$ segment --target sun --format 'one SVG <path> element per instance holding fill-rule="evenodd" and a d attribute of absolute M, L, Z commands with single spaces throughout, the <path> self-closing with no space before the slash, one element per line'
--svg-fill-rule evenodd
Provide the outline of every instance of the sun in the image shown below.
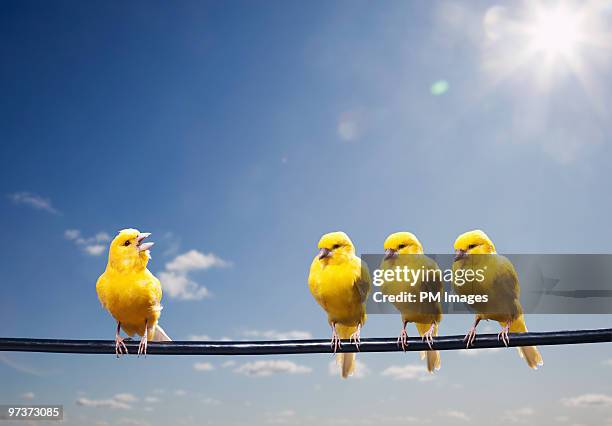
<path fill-rule="evenodd" d="M 579 53 L 580 42 L 583 36 L 583 31 L 581 27 L 580 16 L 562 5 L 554 9 L 541 9 L 536 11 L 534 19 L 528 26 L 527 31 L 529 39 L 529 48 L 532 52 L 546 55 L 550 57 L 564 57 L 569 58 Z"/>

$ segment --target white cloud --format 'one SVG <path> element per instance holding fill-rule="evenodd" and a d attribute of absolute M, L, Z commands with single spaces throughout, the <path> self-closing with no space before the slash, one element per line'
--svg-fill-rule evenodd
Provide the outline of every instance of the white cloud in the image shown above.
<path fill-rule="evenodd" d="M 206 397 L 201 400 L 201 401 L 203 404 L 210 405 L 219 405 L 222 403 L 218 400 L 213 398 L 207 397 Z"/>
<path fill-rule="evenodd" d="M 81 406 L 90 407 L 102 408 L 121 409 L 130 409 L 133 407 L 129 404 L 139 401 L 137 400 L 139 399 L 132 394 L 128 393 L 119 393 L 108 399 L 89 399 L 84 397 L 77 399 L 76 404 Z"/>
<path fill-rule="evenodd" d="M 261 338 L 269 340 L 291 340 L 312 339 L 312 335 L 310 332 L 297 330 L 284 331 L 268 330 L 261 331 L 255 330 L 248 330 L 243 333 L 244 337 L 255 338 Z"/>
<path fill-rule="evenodd" d="M 209 335 L 201 334 L 197 334 L 195 335 L 193 334 L 188 336 L 188 340 L 193 341 L 206 341 L 211 340 L 210 336 Z"/>
<path fill-rule="evenodd" d="M 111 398 L 112 399 L 100 399 L 96 400 L 94 399 L 90 399 L 82 397 L 76 400 L 76 404 L 81 406 L 90 407 L 100 408 L 123 409 L 131 409 L 131 405 L 116 400 Z"/>
<path fill-rule="evenodd" d="M 469 421 L 470 419 L 465 412 L 460 411 L 456 410 L 450 410 L 446 411 L 440 412 L 440 415 L 454 419 L 465 421 Z"/>
<path fill-rule="evenodd" d="M 236 365 L 236 361 L 230 360 L 224 362 L 220 365 L 224 368 L 232 367 L 232 366 Z"/>
<path fill-rule="evenodd" d="M 568 416 L 558 416 L 554 418 L 555 421 L 561 423 L 569 422 L 569 420 L 570 420 Z"/>
<path fill-rule="evenodd" d="M 200 300 L 210 296 L 208 289 L 192 280 L 189 276 L 190 271 L 205 270 L 216 267 L 226 267 L 231 265 L 230 262 L 224 260 L 212 253 L 205 254 L 195 250 L 191 250 L 187 252 L 179 255 L 165 265 L 165 270 L 159 274 L 160 281 L 164 290 L 170 297 L 185 300 Z"/>
<path fill-rule="evenodd" d="M 185 390 L 181 389 L 178 389 L 174 391 L 174 394 L 177 396 L 183 396 L 187 395 L 187 392 Z"/>
<path fill-rule="evenodd" d="M 363 362 L 356 358 L 355 365 L 355 369 L 353 375 L 350 377 L 353 378 L 360 379 L 365 377 L 366 375 L 370 374 L 370 370 Z M 340 374 L 339 367 L 334 359 L 328 363 L 328 371 L 329 375 L 333 376 L 337 376 Z"/>
<path fill-rule="evenodd" d="M 229 266 L 229 262 L 222 259 L 212 253 L 205 254 L 195 250 L 191 250 L 178 256 L 166 264 L 166 270 L 181 273 L 185 273 L 196 270 L 205 270 L 214 267 L 224 267 Z"/>
<path fill-rule="evenodd" d="M 127 418 L 121 418 L 118 420 L 118 424 L 122 425 L 137 426 L 148 426 L 151 424 L 150 423 L 146 421 L 141 419 Z"/>
<path fill-rule="evenodd" d="M 523 407 L 512 410 L 505 411 L 503 419 L 509 422 L 516 423 L 523 423 L 527 421 L 527 417 L 531 416 L 536 412 L 530 407 Z"/>
<path fill-rule="evenodd" d="M 160 398 L 153 396 L 148 396 L 144 398 L 144 401 L 147 403 L 156 403 L 160 402 Z"/>
<path fill-rule="evenodd" d="M 425 381 L 432 380 L 434 376 L 429 373 L 424 365 L 409 364 L 404 366 L 391 366 L 385 369 L 381 374 L 384 376 L 388 376 L 396 380 L 412 380 Z"/>
<path fill-rule="evenodd" d="M 172 298 L 177 298 L 183 300 L 200 300 L 210 296 L 210 293 L 206 287 L 202 286 L 188 278 L 187 275 L 170 272 L 162 272 L 158 275 L 165 294 Z"/>
<path fill-rule="evenodd" d="M 69 229 L 64 232 L 64 236 L 67 240 L 71 241 L 78 247 L 86 253 L 93 256 L 98 256 L 107 251 L 107 244 L 111 239 L 110 235 L 105 232 L 98 232 L 95 236 L 87 237 L 83 236 L 80 230 L 76 229 Z"/>
<path fill-rule="evenodd" d="M 201 362 L 199 363 L 195 363 L 193 366 L 194 370 L 199 371 L 211 371 L 215 369 L 215 368 L 211 363 L 205 362 Z"/>
<path fill-rule="evenodd" d="M 575 397 L 567 398 L 562 398 L 561 403 L 567 407 L 579 408 L 592 407 L 607 407 L 612 406 L 612 396 L 607 395 L 603 394 L 584 394 Z"/>
<path fill-rule="evenodd" d="M 612 359 L 607 359 L 602 362 L 602 364 L 608 366 L 612 366 Z"/>
<path fill-rule="evenodd" d="M 266 422 L 273 424 L 283 424 L 287 423 L 295 418 L 296 414 L 294 411 L 289 409 L 274 413 L 268 413 L 266 417 Z"/>
<path fill-rule="evenodd" d="M 275 374 L 302 374 L 309 373 L 313 370 L 310 367 L 299 365 L 291 361 L 285 360 L 259 360 L 261 361 L 248 362 L 239 366 L 238 368 L 234 369 L 234 372 L 254 377 L 263 377 Z"/>
<path fill-rule="evenodd" d="M 50 199 L 44 198 L 36 194 L 25 192 L 18 192 L 9 194 L 9 198 L 14 204 L 19 205 L 24 205 L 28 206 L 37 210 L 45 211 L 52 214 L 59 215 L 62 213 L 55 208 L 52 204 Z"/>
<path fill-rule="evenodd" d="M 35 394 L 34 393 L 30 391 L 31 392 L 26 392 L 20 395 L 20 396 L 22 399 L 31 400 L 35 398 Z"/>
<path fill-rule="evenodd" d="M 502 348 L 483 348 L 481 349 L 465 349 L 459 350 L 459 354 L 465 356 L 471 356 L 469 357 L 480 355 L 485 355 L 492 354 L 498 352 L 502 350 Z"/>
<path fill-rule="evenodd" d="M 138 397 L 137 399 L 133 394 L 127 393 L 119 393 L 114 396 L 113 399 L 123 402 L 130 403 L 138 401 Z"/>

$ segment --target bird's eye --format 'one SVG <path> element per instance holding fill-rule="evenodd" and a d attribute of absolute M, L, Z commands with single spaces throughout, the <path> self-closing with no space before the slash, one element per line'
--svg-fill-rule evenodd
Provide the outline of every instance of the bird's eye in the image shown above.
<path fill-rule="evenodd" d="M 335 244 L 333 247 L 334 250 L 339 248 L 341 246 L 339 244 Z"/>
<path fill-rule="evenodd" d="M 470 244 L 468 247 L 469 251 L 470 250 L 476 247 L 476 244 Z"/>
<path fill-rule="evenodd" d="M 401 244 L 397 247 L 400 249 L 402 249 L 406 247 L 406 244 Z"/>
<path fill-rule="evenodd" d="M 127 246 L 131 245 L 130 244 L 130 241 L 128 240 L 122 245 Z"/>

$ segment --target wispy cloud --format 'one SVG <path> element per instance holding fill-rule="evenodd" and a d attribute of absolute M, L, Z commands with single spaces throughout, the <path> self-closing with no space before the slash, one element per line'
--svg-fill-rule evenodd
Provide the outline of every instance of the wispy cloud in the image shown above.
<path fill-rule="evenodd" d="M 464 421 L 469 421 L 470 419 L 468 415 L 465 412 L 456 410 L 446 410 L 448 411 L 443 411 L 439 413 L 442 416 L 447 417 L 453 419 Z"/>
<path fill-rule="evenodd" d="M 528 421 L 530 417 L 534 415 L 535 412 L 533 408 L 529 407 L 522 407 L 514 409 L 505 411 L 504 413 L 503 420 L 514 423 L 523 423 Z"/>
<path fill-rule="evenodd" d="M 254 377 L 261 377 L 270 376 L 276 374 L 303 374 L 310 373 L 312 369 L 306 366 L 300 365 L 288 360 L 259 360 L 261 361 L 248 362 L 237 367 L 234 371 L 236 373 Z"/>
<path fill-rule="evenodd" d="M 465 349 L 459 350 L 459 354 L 465 356 L 469 356 L 469 357 L 481 355 L 487 355 L 492 354 L 498 352 L 502 350 L 502 348 L 483 348 L 481 349 Z"/>
<path fill-rule="evenodd" d="M 21 398 L 27 400 L 32 400 L 35 398 L 35 394 L 34 393 L 30 391 L 31 392 L 26 392 L 20 395 Z"/>
<path fill-rule="evenodd" d="M 200 270 L 206 270 L 212 268 L 230 266 L 230 262 L 224 260 L 212 253 L 205 254 L 195 250 L 191 250 L 187 252 L 179 255 L 165 265 L 165 270 L 159 274 L 160 281 L 164 290 L 169 297 L 184 300 L 200 300 L 210 296 L 210 293 L 206 287 L 199 284 L 194 281 L 189 277 L 189 273 Z"/>
<path fill-rule="evenodd" d="M 278 412 L 270 413 L 266 414 L 266 422 L 272 424 L 286 424 L 295 419 L 296 415 L 295 411 L 289 409 L 287 410 L 283 410 Z"/>
<path fill-rule="evenodd" d="M 99 232 L 93 236 L 87 237 L 83 236 L 80 230 L 76 229 L 69 229 L 64 232 L 64 236 L 67 240 L 71 241 L 84 252 L 93 256 L 98 256 L 107 251 L 107 244 L 111 239 L 110 235 L 105 232 Z"/>
<path fill-rule="evenodd" d="M 221 403 L 221 401 L 217 400 L 218 399 L 207 397 L 205 397 L 201 399 L 201 401 L 202 403 L 208 405 L 220 405 Z"/>
<path fill-rule="evenodd" d="M 612 406 L 612 396 L 602 394 L 588 393 L 590 394 L 585 394 L 574 397 L 564 398 L 560 401 L 567 407 L 579 408 L 594 407 L 607 407 Z"/>
<path fill-rule="evenodd" d="M 277 340 L 293 340 L 308 339 L 312 339 L 312 335 L 310 332 L 298 330 L 281 331 L 271 330 L 265 330 L 261 331 L 257 330 L 249 330 L 242 332 L 245 337 L 258 339 Z"/>
<path fill-rule="evenodd" d="M 61 215 L 61 212 L 55 208 L 52 204 L 51 200 L 43 197 L 36 194 L 23 191 L 25 192 L 19 192 L 13 193 L 8 195 L 9 199 L 16 205 L 24 205 L 32 208 L 38 210 L 45 211 L 52 214 L 57 215 Z"/>
<path fill-rule="evenodd" d="M 366 364 L 356 358 L 355 363 L 355 369 L 353 374 L 351 378 L 361 379 L 370 374 L 370 371 Z M 332 376 L 336 376 L 340 375 L 340 370 L 335 360 L 331 360 L 328 365 L 328 373 Z"/>
<path fill-rule="evenodd" d="M 198 362 L 200 363 L 195 363 L 193 366 L 194 370 L 197 371 L 203 372 L 206 371 L 211 371 L 215 369 L 215 368 L 211 363 L 205 362 Z"/>
<path fill-rule="evenodd" d="M 434 376 L 428 372 L 426 367 L 423 365 L 411 364 L 403 366 L 391 366 L 386 369 L 380 374 L 384 376 L 390 377 L 395 380 L 412 380 L 425 381 L 432 380 Z"/>
<path fill-rule="evenodd" d="M 106 399 L 91 399 L 84 397 L 78 398 L 75 404 L 86 407 L 100 408 L 117 409 L 128 410 L 132 408 L 131 404 L 137 402 L 138 398 L 132 394 L 128 393 L 119 393 L 110 398 Z"/>
<path fill-rule="evenodd" d="M 188 336 L 187 340 L 194 341 L 206 341 L 211 340 L 210 336 L 205 334 L 192 334 Z"/>
<path fill-rule="evenodd" d="M 191 250 L 178 256 L 166 264 L 166 270 L 179 273 L 185 273 L 197 270 L 204 270 L 216 267 L 222 267 L 229 266 L 230 263 L 220 258 L 212 253 L 205 254 L 195 250 Z"/>

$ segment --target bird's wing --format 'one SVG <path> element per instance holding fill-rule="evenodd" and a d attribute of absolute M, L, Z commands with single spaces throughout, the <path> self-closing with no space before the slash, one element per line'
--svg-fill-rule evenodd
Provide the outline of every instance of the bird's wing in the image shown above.
<path fill-rule="evenodd" d="M 96 291 L 100 302 L 105 309 L 108 309 L 107 304 L 106 306 L 107 296 L 107 278 L 105 273 L 103 273 L 98 279 L 96 285 Z"/>
<path fill-rule="evenodd" d="M 149 272 L 148 277 L 149 281 L 149 285 L 152 301 L 151 299 L 152 304 L 160 310 L 162 309 L 161 305 L 162 293 L 162 287 L 159 279 Z"/>
<path fill-rule="evenodd" d="M 366 263 L 357 258 L 360 264 L 360 272 L 355 281 L 354 286 L 358 293 L 361 303 L 365 303 L 369 292 L 371 288 L 371 279 L 368 267 Z"/>
<path fill-rule="evenodd" d="M 506 257 L 499 255 L 497 264 L 495 281 L 493 283 L 494 288 L 499 292 L 501 296 L 518 300 L 520 296 L 519 278 L 513 265 Z"/>

